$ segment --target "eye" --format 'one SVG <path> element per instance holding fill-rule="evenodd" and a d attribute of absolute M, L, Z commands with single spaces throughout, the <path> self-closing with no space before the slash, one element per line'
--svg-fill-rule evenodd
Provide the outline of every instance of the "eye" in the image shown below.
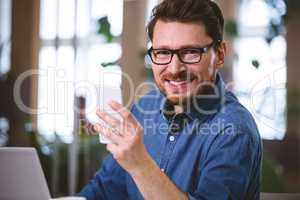
<path fill-rule="evenodd" d="M 171 55 L 171 52 L 169 50 L 159 49 L 157 50 L 153 50 L 153 52 L 152 52 L 155 57 L 162 57 Z"/>
<path fill-rule="evenodd" d="M 200 61 L 201 57 L 201 51 L 198 49 L 188 48 L 190 49 L 186 48 L 188 49 L 181 49 L 179 53 L 180 55 L 181 60 L 184 62 L 191 63 L 196 63 Z"/>
<path fill-rule="evenodd" d="M 180 52 L 180 54 L 184 56 L 185 55 L 199 55 L 200 53 L 201 52 L 197 49 L 182 49 Z"/>

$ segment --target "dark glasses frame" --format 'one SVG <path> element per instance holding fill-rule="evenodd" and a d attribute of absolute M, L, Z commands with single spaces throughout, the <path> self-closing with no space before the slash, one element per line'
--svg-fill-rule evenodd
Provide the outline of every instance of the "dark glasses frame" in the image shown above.
<path fill-rule="evenodd" d="M 210 44 L 204 47 L 194 48 L 189 48 L 173 49 L 175 50 L 161 48 L 155 49 L 152 46 L 147 52 L 147 53 L 153 63 L 157 65 L 166 65 L 171 63 L 173 58 L 174 54 L 176 54 L 181 62 L 185 64 L 193 64 L 198 63 L 201 61 L 203 52 L 204 53 L 207 53 L 210 48 L 218 46 L 220 42 L 219 41 L 217 42 L 213 42 Z M 196 61 L 191 62 L 187 62 L 182 59 L 182 51 L 186 51 L 188 50 L 195 50 L 199 51 L 199 59 Z M 153 51 L 157 51 L 159 50 L 164 51 L 170 53 L 170 58 L 168 62 L 156 62 L 152 56 L 153 56 Z"/>

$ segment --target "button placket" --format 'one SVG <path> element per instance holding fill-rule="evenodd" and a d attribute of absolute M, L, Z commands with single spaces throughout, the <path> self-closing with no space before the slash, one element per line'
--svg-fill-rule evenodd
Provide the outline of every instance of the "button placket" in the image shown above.
<path fill-rule="evenodd" d="M 173 151 L 175 147 L 179 133 L 178 133 L 182 128 L 180 124 L 180 120 L 182 120 L 180 114 L 176 114 L 178 115 L 173 116 L 171 120 L 170 121 L 168 132 L 168 134 L 161 160 L 160 165 L 161 170 L 164 172 L 166 172 L 168 165 L 169 162 L 172 156 Z"/>
<path fill-rule="evenodd" d="M 169 141 L 173 142 L 175 140 L 175 136 L 171 135 L 170 137 L 169 135 Z"/>

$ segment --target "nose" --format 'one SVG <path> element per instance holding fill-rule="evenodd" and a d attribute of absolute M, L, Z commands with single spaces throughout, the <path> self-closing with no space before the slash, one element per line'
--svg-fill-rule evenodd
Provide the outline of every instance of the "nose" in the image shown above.
<path fill-rule="evenodd" d="M 177 54 L 174 54 L 173 58 L 172 58 L 171 62 L 168 66 L 168 71 L 173 74 L 177 74 L 185 70 L 184 62 L 183 64 L 179 59 Z"/>

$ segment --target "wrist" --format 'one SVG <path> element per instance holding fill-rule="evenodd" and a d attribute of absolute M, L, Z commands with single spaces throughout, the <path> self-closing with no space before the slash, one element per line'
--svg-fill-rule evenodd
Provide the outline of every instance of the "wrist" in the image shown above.
<path fill-rule="evenodd" d="M 155 162 L 149 154 L 147 153 L 144 157 L 141 164 L 130 170 L 129 173 L 132 177 L 136 177 L 145 176 L 145 173 L 151 173 L 156 166 L 156 164 Z"/>

